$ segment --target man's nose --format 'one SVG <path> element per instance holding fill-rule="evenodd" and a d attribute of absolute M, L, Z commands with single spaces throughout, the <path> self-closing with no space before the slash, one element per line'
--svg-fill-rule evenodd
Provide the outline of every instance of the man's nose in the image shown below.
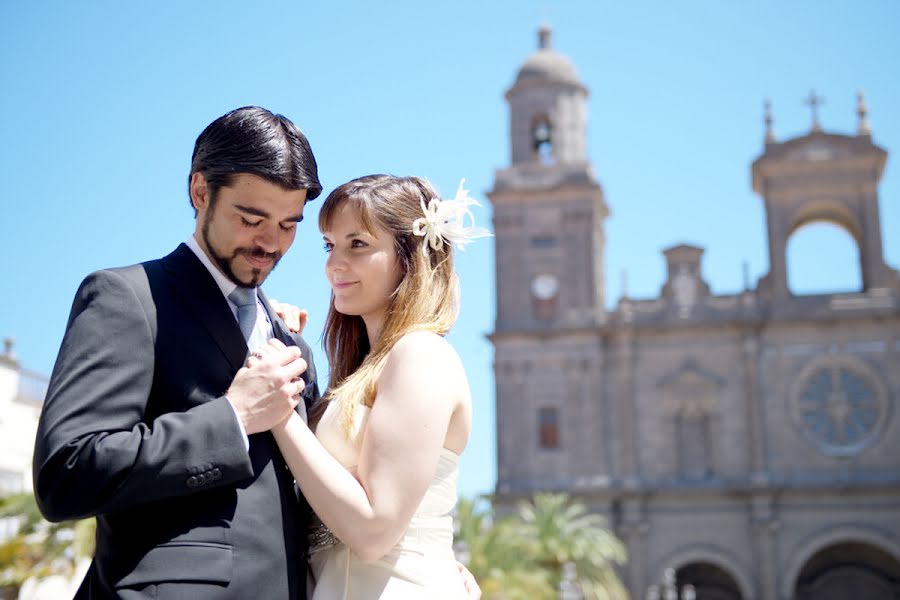
<path fill-rule="evenodd" d="M 254 241 L 260 248 L 267 252 L 274 252 L 278 250 L 278 231 L 279 225 L 276 224 L 274 227 L 270 226 L 261 228 Z"/>

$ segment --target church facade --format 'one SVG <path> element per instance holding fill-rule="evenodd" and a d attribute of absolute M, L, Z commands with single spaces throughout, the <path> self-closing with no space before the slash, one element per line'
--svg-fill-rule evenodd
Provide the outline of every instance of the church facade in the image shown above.
<path fill-rule="evenodd" d="M 497 316 L 494 330 L 498 471 L 495 501 L 502 508 L 539 490 L 565 490 L 604 516 L 627 545 L 630 557 L 622 577 L 633 599 L 641 599 L 671 566 L 680 584 L 693 583 L 700 599 L 780 600 L 900 597 L 900 276 L 883 259 L 878 187 L 888 153 L 873 142 L 861 98 L 857 135 L 826 133 L 816 122 L 807 135 L 780 142 L 768 131 L 764 150 L 752 165 L 752 186 L 766 207 L 770 271 L 754 286 L 732 295 L 714 295 L 701 273 L 703 248 L 683 244 L 664 250 L 669 274 L 657 299 L 621 299 L 614 310 L 605 310 L 603 266 L 607 201 L 587 155 L 587 91 L 570 59 L 552 49 L 549 29 L 540 30 L 539 49 L 524 62 L 507 94 L 512 164 L 497 171 L 491 193 L 496 241 Z M 787 286 L 786 245 L 795 230 L 821 219 L 842 226 L 858 244 L 863 287 L 858 292 L 794 296 Z"/>

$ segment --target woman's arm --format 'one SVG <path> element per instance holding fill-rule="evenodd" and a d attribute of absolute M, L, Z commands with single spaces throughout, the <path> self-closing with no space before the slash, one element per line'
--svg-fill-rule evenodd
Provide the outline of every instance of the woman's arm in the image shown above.
<path fill-rule="evenodd" d="M 302 420 L 295 415 L 272 431 L 298 484 L 315 512 L 327 526 L 363 560 L 374 560 L 384 555 L 403 535 L 433 476 L 453 413 L 464 402 L 469 403 L 468 386 L 459 357 L 447 342 L 435 334 L 420 332 L 406 335 L 392 349 L 378 383 L 378 391 L 363 437 L 357 477 L 348 472 L 318 441 Z"/>

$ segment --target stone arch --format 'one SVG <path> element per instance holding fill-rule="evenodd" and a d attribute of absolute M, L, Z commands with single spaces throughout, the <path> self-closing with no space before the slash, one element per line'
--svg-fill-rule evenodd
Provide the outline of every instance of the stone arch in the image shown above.
<path fill-rule="evenodd" d="M 539 111 L 532 115 L 529 131 L 531 138 L 532 152 L 535 159 L 539 162 L 546 164 L 551 164 L 555 162 L 555 149 L 556 134 L 553 120 L 547 111 Z"/>
<path fill-rule="evenodd" d="M 857 293 L 864 291 L 864 280 L 861 241 L 848 225 L 832 219 L 816 218 L 802 222 L 790 235 L 785 246 L 786 283 L 792 297 L 826 294 Z"/>
<path fill-rule="evenodd" d="M 729 575 L 737 585 L 743 600 L 755 600 L 756 593 L 752 578 L 748 576 L 748 569 L 736 555 L 726 548 L 713 544 L 693 544 L 679 549 L 667 555 L 651 572 L 653 581 L 661 581 L 666 568 L 672 567 L 677 571 L 686 566 L 696 563 L 708 563 L 720 569 Z"/>
<path fill-rule="evenodd" d="M 896 561 L 900 563 L 900 539 L 887 532 L 871 526 L 856 524 L 841 524 L 819 530 L 798 543 L 794 550 L 790 551 L 786 569 L 782 572 L 780 596 L 785 599 L 792 598 L 798 578 L 804 566 L 818 553 L 830 547 L 843 543 L 860 543 L 869 545 L 889 555 Z"/>
<path fill-rule="evenodd" d="M 752 169 L 754 190 L 764 197 L 768 235 L 769 271 L 759 282 L 759 290 L 765 299 L 777 302 L 788 301 L 792 297 L 787 285 L 785 252 L 789 236 L 802 225 L 818 220 L 831 222 L 846 230 L 855 241 L 859 252 L 862 281 L 861 291 L 865 293 L 877 288 L 896 290 L 900 287 L 896 271 L 884 263 L 877 189 L 888 154 L 868 139 L 813 131 L 808 135 L 785 142 L 767 145 L 766 152 L 755 161 Z"/>
<path fill-rule="evenodd" d="M 863 229 L 857 216 L 853 210 L 845 204 L 831 200 L 809 201 L 796 209 L 790 217 L 790 225 L 786 236 L 788 242 L 795 232 L 806 225 L 818 222 L 827 222 L 835 225 L 846 231 L 855 240 L 858 250 L 862 253 Z"/>

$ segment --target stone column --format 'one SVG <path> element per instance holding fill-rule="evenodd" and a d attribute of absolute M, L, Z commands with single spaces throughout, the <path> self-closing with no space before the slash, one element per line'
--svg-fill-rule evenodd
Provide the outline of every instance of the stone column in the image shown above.
<path fill-rule="evenodd" d="M 627 546 L 628 554 L 628 560 L 626 577 L 624 582 L 632 599 L 639 600 L 644 598 L 648 580 L 647 569 L 647 535 L 649 528 L 645 518 L 643 504 L 640 498 L 633 496 L 624 499 L 622 503 L 622 522 L 618 532 Z"/>
<path fill-rule="evenodd" d="M 759 368 L 760 340 L 756 331 L 746 333 L 742 340 L 742 349 L 744 369 L 744 379 L 745 401 L 747 413 L 747 421 L 749 426 L 750 478 L 754 485 L 768 483 L 768 469 L 765 451 L 765 431 L 763 413 L 763 400 L 760 393 Z"/>
<path fill-rule="evenodd" d="M 778 600 L 776 581 L 778 570 L 776 551 L 776 536 L 780 524 L 777 518 L 772 497 L 767 494 L 754 496 L 751 501 L 751 523 L 754 540 L 753 551 L 758 600 Z"/>
<path fill-rule="evenodd" d="M 888 269 L 884 262 L 877 191 L 876 185 L 864 185 L 860 197 L 861 213 L 862 240 L 860 242 L 860 253 L 861 269 L 864 291 L 874 287 L 893 287 L 887 279 Z"/>
<path fill-rule="evenodd" d="M 624 330 L 618 341 L 616 370 L 618 383 L 616 393 L 620 425 L 621 445 L 620 474 L 626 489 L 633 489 L 637 487 L 639 482 L 639 471 L 637 449 L 635 409 L 635 336 L 632 327 Z"/>
<path fill-rule="evenodd" d="M 767 198 L 768 228 L 770 265 L 769 278 L 770 291 L 773 298 L 778 299 L 786 298 L 788 294 L 786 259 L 787 227 L 790 216 L 782 206 L 786 199 Z"/>

